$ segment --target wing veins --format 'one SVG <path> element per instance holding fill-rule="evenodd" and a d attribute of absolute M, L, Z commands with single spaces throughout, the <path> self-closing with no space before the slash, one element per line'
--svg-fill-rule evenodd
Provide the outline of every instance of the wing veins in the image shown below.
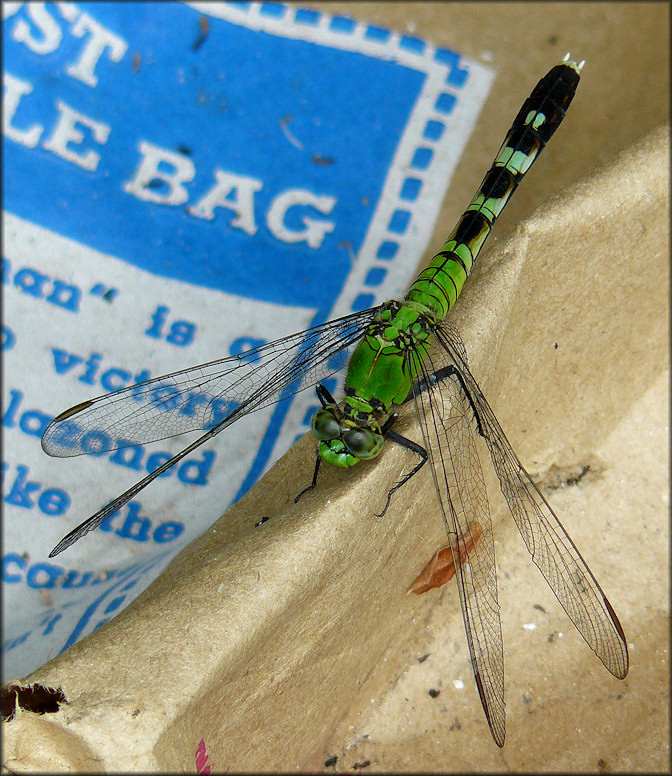
<path fill-rule="evenodd" d="M 477 688 L 489 727 L 495 741 L 500 747 L 504 745 L 505 731 L 503 646 L 497 591 L 494 546 L 486 489 L 475 443 L 474 432 L 464 405 L 464 396 L 457 378 L 443 381 L 443 390 L 432 381 L 431 375 L 435 370 L 430 356 L 423 362 L 416 360 L 416 368 L 423 375 L 427 388 L 415 394 L 414 399 L 435 485 L 438 502 L 452 551 L 466 636 Z M 477 519 L 482 531 L 480 539 L 466 554 L 466 538 L 471 534 L 470 523 Z M 460 562 L 460 551 L 466 555 L 466 561 Z"/>
<path fill-rule="evenodd" d="M 157 377 L 143 383 L 125 388 L 84 403 L 81 411 L 72 413 L 67 411 L 50 423 L 43 435 L 43 448 L 48 454 L 65 457 L 90 452 L 81 447 L 81 438 L 90 431 L 110 438 L 100 440 L 99 452 L 154 441 L 190 431 L 212 427 L 242 407 L 248 412 L 259 409 L 276 399 L 277 395 L 301 377 L 301 383 L 293 388 L 292 395 L 310 385 L 310 376 L 315 375 L 315 382 L 336 371 L 325 362 L 360 338 L 363 329 L 376 310 L 366 310 L 260 346 L 245 357 L 233 356 Z M 155 398 L 152 393 L 164 386 L 167 396 Z M 208 374 L 207 370 L 223 364 L 231 365 Z M 198 394 L 196 389 L 212 388 L 210 394 Z M 227 380 L 225 385 L 216 385 Z M 60 425 L 65 421 L 71 425 Z"/>
<path fill-rule="evenodd" d="M 333 337 L 320 346 L 316 354 L 312 350 L 309 358 L 308 351 L 303 351 L 295 359 L 288 369 L 280 374 L 276 372 L 242 403 L 216 425 L 185 448 L 103 507 L 65 536 L 50 553 L 50 557 L 54 557 L 83 536 L 96 528 L 112 514 L 120 509 L 156 478 L 241 417 L 266 405 L 269 399 L 320 364 L 328 360 L 361 337 L 361 321 L 368 321 L 375 311 L 369 310 L 347 317 L 351 323 L 358 323 L 346 335 L 340 339 L 338 348 L 329 347 Z M 326 329 L 330 333 L 331 325 L 326 325 L 309 331 L 311 337 L 317 337 L 318 341 Z M 302 383 L 293 393 L 308 386 Z M 274 345 L 285 340 L 268 343 Z"/>
<path fill-rule="evenodd" d="M 468 367 L 463 345 L 454 327 L 445 323 L 437 333 L 439 340 L 461 372 L 470 400 L 477 409 L 485 435 L 485 439 L 504 496 L 528 551 L 568 616 L 584 639 L 610 672 L 618 678 L 624 678 L 628 670 L 628 653 L 624 632 L 609 601 L 569 535 L 517 457 Z"/>

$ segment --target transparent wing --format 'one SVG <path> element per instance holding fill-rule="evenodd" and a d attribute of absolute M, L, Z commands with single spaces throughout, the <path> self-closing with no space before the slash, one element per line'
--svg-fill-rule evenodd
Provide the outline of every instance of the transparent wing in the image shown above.
<path fill-rule="evenodd" d="M 441 513 L 452 550 L 460 601 L 474 676 L 489 727 L 497 744 L 503 747 L 505 736 L 504 674 L 503 647 L 497 589 L 494 543 L 486 488 L 476 446 L 473 425 L 473 413 L 457 374 L 446 375 L 438 383 L 434 378 L 435 367 L 430 356 L 425 362 L 416 364 L 422 370 L 424 389 L 416 391 L 414 397 L 438 498 Z"/>
<path fill-rule="evenodd" d="M 453 325 L 443 323 L 436 335 L 459 370 L 462 384 L 475 411 L 504 495 L 521 535 L 534 562 L 540 570 L 565 611 L 585 640 L 610 672 L 618 678 L 624 678 L 628 671 L 628 651 L 624 632 L 610 603 L 570 537 L 518 459 L 469 369 L 463 344 Z"/>
<path fill-rule="evenodd" d="M 269 343 L 239 357 L 230 357 L 154 379 L 80 404 L 56 417 L 46 429 L 42 441 L 43 449 L 51 455 L 64 456 L 103 451 L 164 438 L 200 428 L 209 430 L 70 532 L 53 549 L 49 557 L 54 557 L 85 535 L 99 526 L 112 514 L 120 509 L 156 478 L 241 417 L 304 389 L 340 369 L 344 362 L 347 348 L 361 338 L 364 329 L 375 314 L 377 308 L 372 308 Z"/>
<path fill-rule="evenodd" d="M 152 379 L 79 404 L 58 415 L 47 427 L 42 438 L 42 447 L 47 454 L 58 457 L 97 453 L 158 440 L 196 430 L 222 429 L 238 418 L 280 400 L 283 391 L 285 396 L 298 392 L 341 368 L 347 347 L 361 337 L 363 330 L 376 310 L 366 310 L 263 345 L 239 356 L 228 357 Z M 344 355 L 340 360 L 333 358 L 340 353 Z"/>

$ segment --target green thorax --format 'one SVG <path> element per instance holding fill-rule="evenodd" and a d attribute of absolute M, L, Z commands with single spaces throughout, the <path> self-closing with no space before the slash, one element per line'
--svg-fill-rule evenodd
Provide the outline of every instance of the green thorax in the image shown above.
<path fill-rule="evenodd" d="M 436 324 L 433 315 L 418 305 L 391 301 L 383 305 L 351 357 L 345 384 L 346 395 L 344 413 L 354 420 L 366 421 L 364 415 L 373 413 L 381 415 L 389 414 L 394 406 L 403 403 L 420 373 L 420 361 L 426 357 L 429 341 Z"/>
<path fill-rule="evenodd" d="M 389 301 L 378 309 L 351 357 L 345 384 L 345 398 L 341 404 L 322 402 L 324 406 L 313 415 L 311 428 L 319 440 L 318 452 L 321 459 L 331 464 L 345 468 L 355 465 L 358 461 L 374 459 L 382 450 L 387 424 L 392 420 L 395 407 L 405 401 L 421 373 L 421 364 L 427 354 L 430 340 L 436 327 L 435 317 L 426 307 L 410 302 Z"/>

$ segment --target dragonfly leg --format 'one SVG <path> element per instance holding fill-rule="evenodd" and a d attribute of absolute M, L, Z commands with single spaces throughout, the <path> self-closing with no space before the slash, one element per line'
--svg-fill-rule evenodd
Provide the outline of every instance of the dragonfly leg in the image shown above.
<path fill-rule="evenodd" d="M 317 384 L 316 389 L 316 393 L 319 400 L 323 407 L 326 408 L 331 405 L 332 406 L 336 404 L 336 402 L 334 398 L 325 386 L 321 384 Z"/>
<path fill-rule="evenodd" d="M 316 389 L 317 396 L 323 408 L 335 405 L 336 403 L 333 397 L 326 387 L 321 384 L 317 384 Z M 294 499 L 294 503 L 298 503 L 299 499 L 306 493 L 316 488 L 318 475 L 320 467 L 321 459 L 318 454 L 316 457 L 316 462 L 311 484 L 300 492 Z"/>
<path fill-rule="evenodd" d="M 388 493 L 386 503 L 382 513 L 375 515 L 379 517 L 384 516 L 391 502 L 392 495 L 421 470 L 428 459 L 427 451 L 420 445 L 388 428 L 387 430 L 386 437 L 397 444 L 410 450 L 417 454 L 421 459 L 419 463 L 394 486 Z"/>
<path fill-rule="evenodd" d="M 422 392 L 426 391 L 435 386 L 436 384 L 452 377 L 456 377 L 460 384 L 463 392 L 467 398 L 471 407 L 479 435 L 485 437 L 478 412 L 460 371 L 453 365 L 449 365 L 438 370 L 427 377 L 417 381 L 404 401 L 404 404 Z M 390 504 L 392 495 L 414 476 L 418 473 L 428 458 L 427 451 L 422 446 L 391 430 L 390 427 L 398 417 L 395 412 L 388 420 L 383 429 L 383 433 L 394 442 L 413 451 L 421 458 L 420 462 L 391 489 L 388 493 L 386 504 L 382 512 L 376 516 L 383 517 Z"/>
<path fill-rule="evenodd" d="M 419 394 L 433 387 L 437 383 L 442 382 L 451 377 L 456 377 L 459 382 L 463 392 L 470 404 L 474 417 L 479 435 L 485 438 L 485 435 L 477 409 L 470 393 L 465 383 L 464 378 L 460 371 L 453 365 L 449 365 L 438 370 L 427 377 L 417 381 L 410 391 L 408 396 L 404 402 L 405 403 Z"/>
<path fill-rule="evenodd" d="M 314 471 L 311 484 L 300 492 L 294 499 L 294 503 L 298 503 L 299 499 L 306 493 L 316 488 L 318 475 L 320 467 L 321 459 L 319 455 L 316 455 L 316 461 Z"/>

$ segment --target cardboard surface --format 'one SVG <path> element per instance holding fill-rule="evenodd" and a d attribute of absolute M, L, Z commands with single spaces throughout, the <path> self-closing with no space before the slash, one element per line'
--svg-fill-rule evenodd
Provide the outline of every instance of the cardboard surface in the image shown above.
<path fill-rule="evenodd" d="M 456 588 L 426 594 L 433 599 L 396 644 L 396 650 L 407 662 L 396 674 L 390 670 L 382 692 L 361 698 L 360 706 L 349 713 L 331 737 L 324 756 L 338 756 L 337 770 L 345 772 L 368 760 L 372 772 L 669 772 L 669 551 L 667 446 L 669 427 L 669 374 L 662 374 L 643 398 L 630 407 L 629 415 L 596 451 L 603 470 L 582 479 L 580 485 L 551 492 L 549 501 L 569 530 L 616 608 L 629 640 L 631 663 L 629 675 L 623 683 L 608 675 L 574 630 L 529 559 L 509 518 L 504 518 L 496 527 L 501 612 L 505 644 L 507 740 L 503 750 L 489 744 L 487 728 L 479 707 L 465 647 Z M 385 676 L 389 663 L 383 662 L 378 672 Z"/>
<path fill-rule="evenodd" d="M 334 753 L 343 771 L 369 760 L 377 770 L 556 769 L 662 770 L 669 766 L 667 746 L 667 459 L 665 379 L 668 363 L 668 246 L 669 136 L 665 129 L 645 133 L 662 119 L 651 90 L 655 32 L 655 6 L 637 5 L 638 26 L 628 24 L 627 6 L 524 5 L 536 22 L 535 39 L 546 41 L 544 24 L 562 32 L 560 46 L 587 57 L 598 86 L 586 75 L 569 118 L 529 178 L 537 203 L 608 158 L 608 164 L 546 205 L 482 257 L 454 312 L 476 377 L 519 456 L 544 487 L 591 467 L 579 486 L 555 491 L 552 503 L 609 596 L 631 643 L 631 673 L 623 683 L 609 676 L 575 632 L 528 558 L 488 477 L 497 543 L 507 679 L 508 741 L 502 753 L 491 741 L 471 676 L 455 590 L 407 597 L 406 589 L 444 539 L 428 471 L 400 490 L 384 520 L 376 518 L 389 485 L 409 466 L 408 452 L 390 445 L 375 465 L 322 474 L 318 490 L 294 505 L 293 496 L 311 480 L 315 443 L 304 437 L 242 501 L 171 563 L 163 575 L 117 618 L 20 683 L 61 689 L 67 701 L 55 712 L 38 716 L 24 707 L 5 728 L 5 764 L 14 771 L 33 770 L 264 770 L 317 769 Z M 511 22 L 522 6 L 415 6 L 369 4 L 350 10 L 363 18 L 386 15 L 386 25 L 401 27 L 403 12 L 416 19 L 417 33 L 443 43 L 450 8 L 464 27 L 462 39 L 471 56 L 492 45 L 503 78 L 483 116 L 501 116 L 500 123 L 468 159 L 475 170 L 450 193 L 450 226 L 480 179 L 515 110 L 504 87 L 524 75 L 525 87 L 552 65 L 546 50 L 504 60 L 505 49 L 529 33 Z M 617 41 L 627 33 L 635 46 L 649 35 L 640 57 L 621 62 Z M 511 207 L 518 215 L 532 211 L 524 182 Z M 591 37 L 598 28 L 605 37 L 600 48 Z M 641 100 L 636 116 L 622 108 Z M 598 14 L 613 14 L 605 31 Z M 409 420 L 400 431 L 419 436 Z M 498 7 L 501 20 L 484 19 Z M 370 702 L 392 686 L 383 701 Z M 459 696 L 452 682 L 465 683 Z"/>
<path fill-rule="evenodd" d="M 218 767 L 235 770 L 316 767 L 332 740 L 332 727 L 353 708 L 376 693 L 426 650 L 419 622 L 435 612 L 426 598 L 405 596 L 405 590 L 442 539 L 428 472 L 417 476 L 399 494 L 385 519 L 374 518 L 387 487 L 408 465 L 406 452 L 391 446 L 376 464 L 354 472 L 327 472 L 318 489 L 294 506 L 291 498 L 311 476 L 313 442 L 306 438 L 284 457 L 259 486 L 177 558 L 160 578 L 117 618 L 22 682 L 60 688 L 68 701 L 51 717 L 36 717 L 24 711 L 6 727 L 5 750 L 10 767 L 39 767 L 33 758 L 14 760 L 27 718 L 44 727 L 47 718 L 70 742 L 81 737 L 81 750 L 67 761 L 74 769 L 89 769 L 91 755 L 108 770 L 161 770 L 186 768 L 202 739 Z M 664 277 L 667 266 L 663 208 L 658 221 L 642 232 L 639 246 L 660 273 L 634 275 L 651 283 L 648 313 L 633 319 L 622 305 L 600 306 L 598 323 L 575 315 L 570 328 L 561 304 L 546 306 L 560 316 L 544 320 L 558 349 L 547 343 L 546 369 L 530 372 L 526 402 L 531 418 L 541 417 L 542 404 L 553 409 L 552 460 L 592 466 L 620 481 L 623 477 L 600 452 L 601 443 L 622 424 L 645 391 L 632 375 L 646 373 L 643 355 L 632 342 L 647 343 L 647 354 L 659 353 L 650 368 L 650 381 L 664 372 L 666 339 Z M 512 296 L 524 282 L 510 282 L 519 260 L 547 297 L 555 282 L 553 271 L 570 245 L 585 245 L 595 261 L 573 275 L 577 289 L 586 283 L 594 296 L 613 274 L 623 279 L 631 261 L 619 248 L 634 223 L 644 223 L 652 201 L 663 202 L 667 188 L 668 134 L 661 130 L 611 166 L 546 208 L 488 256 L 480 285 L 485 303 L 515 309 Z M 508 580 L 518 580 L 517 564 L 530 565 L 510 526 L 499 533 L 503 511 L 493 498 L 507 649 L 512 681 L 537 704 L 545 706 L 576 681 L 580 697 L 571 707 L 573 727 L 591 723 L 591 709 L 598 708 L 593 729 L 608 737 L 614 731 L 608 718 L 635 726 L 638 718 L 623 710 L 630 693 L 637 695 L 639 666 L 622 685 L 605 674 L 537 580 L 532 593 L 552 619 L 544 631 L 567 631 L 566 643 L 579 648 L 575 654 L 521 654 L 520 625 L 532 611 L 511 595 Z M 557 508 L 610 596 L 633 645 L 633 664 L 638 665 L 645 622 L 660 636 L 660 620 L 638 606 L 638 585 L 623 585 L 623 563 L 639 546 L 642 524 L 617 502 L 584 522 L 562 504 Z M 470 753 L 477 744 L 488 752 L 484 766 L 493 767 L 489 736 L 471 680 L 456 598 L 449 592 L 444 599 L 445 630 L 440 651 L 470 690 L 446 716 L 459 722 L 460 735 L 437 729 L 432 736 Z M 465 315 L 461 321 L 475 372 L 491 382 L 498 367 L 489 333 L 502 328 L 490 321 L 478 326 Z M 517 442 L 522 430 L 511 426 L 505 396 L 523 383 L 515 370 L 507 372 L 492 402 L 510 436 Z M 615 358 L 628 377 L 620 389 L 600 390 L 606 366 Z M 629 180 L 629 196 L 615 218 L 613 209 L 600 207 L 623 179 Z M 605 228 L 592 242 L 577 215 L 590 207 Z M 515 742 L 537 734 L 521 719 L 512 724 Z M 545 673 L 551 699 L 534 700 Z M 62 755 L 56 735 L 40 739 Z M 573 389 L 575 398 L 564 407 L 558 398 Z M 520 249 L 535 242 L 547 245 L 547 251 Z M 495 264 L 510 269 L 495 276 L 488 273 Z M 589 336 L 596 324 L 611 336 Z M 404 765 L 412 769 L 421 755 L 416 752 Z M 531 689 L 522 690 L 525 683 L 524 668 L 529 670 Z M 600 392 L 600 413 L 589 397 Z M 583 422 L 575 427 L 570 420 L 578 413 Z M 654 547 L 668 546 L 659 534 Z M 263 514 L 272 520 L 255 528 Z M 562 225 L 552 240 L 549 229 Z M 666 569 L 654 577 L 662 583 Z M 381 757 L 380 766 L 394 766 Z"/>

